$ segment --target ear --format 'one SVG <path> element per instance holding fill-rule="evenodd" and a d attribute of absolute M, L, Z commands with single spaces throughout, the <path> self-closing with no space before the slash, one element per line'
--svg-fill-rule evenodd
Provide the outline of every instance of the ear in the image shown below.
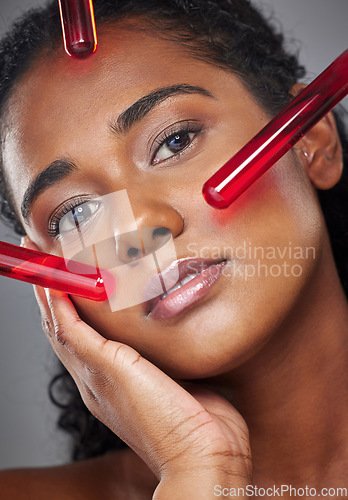
<path fill-rule="evenodd" d="M 336 125 L 334 116 L 330 111 L 326 116 L 307 132 L 294 148 L 299 154 L 311 181 L 316 188 L 323 190 L 330 189 L 339 182 L 343 169 L 343 157 L 342 148 Z M 298 83 L 291 88 L 290 93 L 295 97 L 307 85 Z"/>

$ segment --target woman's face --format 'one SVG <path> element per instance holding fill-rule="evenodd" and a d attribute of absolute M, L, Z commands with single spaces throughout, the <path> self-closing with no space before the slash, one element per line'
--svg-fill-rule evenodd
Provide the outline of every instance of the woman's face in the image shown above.
<path fill-rule="evenodd" d="M 288 153 L 254 185 L 226 210 L 218 211 L 207 205 L 201 194 L 203 183 L 268 122 L 269 118 L 235 75 L 189 56 L 179 45 L 124 25 L 99 32 L 99 49 L 90 59 L 80 62 L 61 54 L 38 62 L 18 84 L 9 104 L 4 149 L 5 170 L 19 214 L 24 193 L 37 176 L 56 160 L 67 159 L 77 166 L 41 190 L 31 203 L 28 222 L 22 221 L 29 237 L 43 251 L 60 254 L 59 239 L 46 230 L 55 231 L 51 215 L 68 200 L 78 198 L 82 201 L 126 189 L 138 226 L 166 228 L 172 232 L 177 259 L 212 258 L 216 263 L 226 260 L 219 279 L 195 301 L 184 304 L 169 317 L 151 317 L 142 304 L 112 312 L 108 304 L 73 298 L 81 316 L 105 337 L 127 343 L 172 376 L 180 378 L 201 378 L 223 373 L 240 365 L 269 341 L 281 323 L 294 313 L 296 301 L 317 268 L 317 260 L 312 257 L 320 252 L 323 236 L 321 217 L 314 193 L 298 153 Z M 122 132 L 111 130 L 110 124 L 133 103 L 157 90 L 178 87 L 150 105 L 138 120 Z M 306 256 L 308 246 L 315 249 Z M 180 130 L 178 139 L 172 138 Z"/>

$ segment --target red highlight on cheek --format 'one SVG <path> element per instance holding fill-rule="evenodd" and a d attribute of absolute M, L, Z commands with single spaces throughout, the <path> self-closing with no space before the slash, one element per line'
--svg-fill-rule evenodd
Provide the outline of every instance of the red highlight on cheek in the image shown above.
<path fill-rule="evenodd" d="M 72 261 L 67 261 L 60 257 L 10 244 L 4 242 L 0 242 L 0 275 L 41 286 L 61 291 L 70 294 L 96 301 L 104 301 L 110 298 L 115 288 L 115 282 L 113 277 L 109 271 L 96 269 L 95 267 Z"/>
<path fill-rule="evenodd" d="M 97 48 L 97 37 L 92 0 L 58 0 L 62 25 L 64 44 L 65 49 L 69 56 L 79 59 L 85 59 L 95 52 Z"/>
<path fill-rule="evenodd" d="M 293 100 L 267 125 L 233 157 L 214 174 L 203 186 L 203 195 L 208 204 L 217 209 L 225 209 L 250 186 L 257 180 L 277 161 L 301 139 L 303 135 L 328 113 L 334 106 L 348 94 L 348 49 L 342 54 L 333 63 Z"/>

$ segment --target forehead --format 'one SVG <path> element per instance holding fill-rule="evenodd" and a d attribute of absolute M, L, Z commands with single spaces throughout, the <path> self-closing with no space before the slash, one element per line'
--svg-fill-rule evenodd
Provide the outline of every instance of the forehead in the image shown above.
<path fill-rule="evenodd" d="M 36 145 L 36 153 L 42 150 L 43 142 L 48 155 L 65 146 L 68 133 L 71 147 L 81 138 L 103 123 L 105 128 L 106 112 L 112 117 L 122 112 L 131 104 L 149 92 L 159 87 L 176 82 L 183 82 L 194 79 L 197 84 L 206 82 L 210 79 L 214 82 L 216 68 L 192 59 L 179 44 L 161 38 L 153 33 L 139 31 L 133 24 L 106 27 L 98 33 L 99 39 L 99 48 L 93 56 L 83 61 L 78 61 L 66 56 L 62 46 L 59 54 L 39 61 L 30 69 L 17 85 L 9 103 L 6 120 L 5 163 L 8 156 L 13 157 L 15 144 L 16 148 L 14 156 L 25 155 L 27 166 Z M 33 169 L 37 162 L 35 157 Z M 192 69 L 193 63 L 195 67 L 194 73 Z"/>
<path fill-rule="evenodd" d="M 178 43 L 162 39 L 154 33 L 138 31 L 134 25 L 117 25 L 103 30 L 99 35 L 99 47 L 97 52 L 87 60 L 79 61 L 68 57 L 61 48 L 59 55 L 55 55 L 50 59 L 45 58 L 34 65 L 19 83 L 10 102 L 9 111 L 11 129 L 24 130 L 34 137 L 36 125 L 42 128 L 62 125 L 66 128 L 77 119 L 86 125 L 92 112 L 96 121 L 99 115 L 105 119 L 104 105 L 114 112 L 121 112 L 143 95 L 155 89 L 177 81 L 181 82 L 192 78 L 193 72 L 195 81 L 207 82 L 211 73 L 211 81 L 215 78 L 216 68 L 205 63 L 193 60 Z M 192 69 L 193 63 L 195 67 L 194 73 Z"/>

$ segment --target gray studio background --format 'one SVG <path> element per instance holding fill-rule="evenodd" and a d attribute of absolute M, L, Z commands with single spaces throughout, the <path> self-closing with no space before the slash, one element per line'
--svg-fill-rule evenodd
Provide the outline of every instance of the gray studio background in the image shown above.
<path fill-rule="evenodd" d="M 41 330 L 39 312 L 33 296 L 31 285 L 0 277 L 0 450 L 0 469 L 12 467 L 43 466 L 63 463 L 68 460 L 67 439 L 55 430 L 56 411 L 49 401 L 47 394 L 48 383 L 54 371 L 55 356 Z M 254 0 L 255 4 L 261 5 L 268 14 L 273 11 L 283 27 L 287 37 L 297 39 L 296 47 L 300 50 L 302 64 L 306 65 L 308 72 L 307 82 L 319 73 L 336 57 L 348 47 L 347 23 L 348 19 L 348 0 Z M 12 20 L 30 7 L 45 3 L 39 0 L 0 0 L 0 36 L 8 28 Z M 0 240 L 19 245 L 19 238 L 0 222 Z"/>

